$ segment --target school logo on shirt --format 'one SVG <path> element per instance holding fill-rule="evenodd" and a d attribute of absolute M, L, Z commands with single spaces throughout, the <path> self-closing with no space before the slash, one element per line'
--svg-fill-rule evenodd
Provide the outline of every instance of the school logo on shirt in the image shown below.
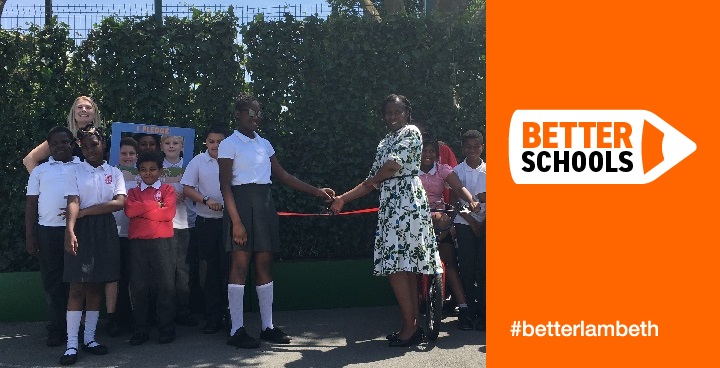
<path fill-rule="evenodd" d="M 111 174 L 106 174 L 105 177 L 105 183 L 108 184 L 112 184 L 113 178 Z"/>
<path fill-rule="evenodd" d="M 156 192 L 154 194 L 154 199 L 159 202 L 162 200 L 162 195 L 160 191 L 161 190 L 156 190 Z"/>
<path fill-rule="evenodd" d="M 516 110 L 511 119 L 509 149 L 510 168 L 513 180 L 518 184 L 645 184 L 651 182 L 687 157 L 696 150 L 696 144 L 656 115 L 646 110 Z"/>

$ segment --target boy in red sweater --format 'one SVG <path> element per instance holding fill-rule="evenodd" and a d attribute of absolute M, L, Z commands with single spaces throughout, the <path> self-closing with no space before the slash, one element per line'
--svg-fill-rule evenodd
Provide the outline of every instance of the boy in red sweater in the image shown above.
<path fill-rule="evenodd" d="M 142 182 L 139 187 L 131 189 L 125 202 L 125 213 L 129 219 L 128 237 L 131 241 L 130 289 L 135 325 L 135 333 L 130 340 L 130 345 L 141 345 L 149 339 L 148 315 L 150 311 L 150 291 L 155 289 L 157 298 L 155 316 L 159 332 L 159 342 L 163 344 L 175 341 L 174 321 L 176 310 L 176 300 L 174 281 L 175 259 L 172 247 L 173 227 L 173 220 L 176 210 L 176 192 L 171 185 L 161 183 L 159 179 L 163 171 L 163 157 L 158 151 L 141 153 L 136 163 Z"/>

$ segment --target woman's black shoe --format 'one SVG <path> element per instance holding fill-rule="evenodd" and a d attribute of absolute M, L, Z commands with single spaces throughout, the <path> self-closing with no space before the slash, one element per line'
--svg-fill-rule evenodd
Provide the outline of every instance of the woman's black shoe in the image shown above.
<path fill-rule="evenodd" d="M 388 335 L 386 335 L 386 339 L 389 340 L 396 340 L 399 334 L 399 331 L 395 331 Z"/>
<path fill-rule="evenodd" d="M 408 347 L 420 344 L 423 338 L 423 332 L 421 328 L 418 328 L 412 336 L 406 340 L 402 340 L 397 337 L 389 342 L 389 347 Z"/>
<path fill-rule="evenodd" d="M 138 332 L 133 335 L 129 341 L 130 345 L 134 345 L 135 346 L 140 345 L 148 341 L 150 337 L 148 333 L 144 333 Z"/>

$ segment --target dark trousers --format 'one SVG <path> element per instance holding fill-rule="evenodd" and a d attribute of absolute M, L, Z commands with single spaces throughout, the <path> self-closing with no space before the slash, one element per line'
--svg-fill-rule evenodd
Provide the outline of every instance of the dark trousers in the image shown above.
<path fill-rule="evenodd" d="M 131 241 L 125 237 L 120 237 L 121 272 L 121 276 L 118 282 L 118 292 L 115 315 L 116 321 L 125 326 L 129 326 L 132 318 L 132 310 L 130 300 L 129 286 L 131 257 Z"/>
<path fill-rule="evenodd" d="M 147 333 L 149 329 L 148 318 L 150 311 L 150 305 L 151 289 L 156 292 L 155 317 L 159 331 L 169 332 L 174 330 L 174 319 L 176 314 L 175 265 L 176 256 L 174 251 L 172 238 L 164 238 L 162 239 L 133 239 L 131 245 L 130 292 L 133 308 L 133 313 L 135 325 L 135 332 Z"/>
<path fill-rule="evenodd" d="M 227 309 L 227 289 L 229 266 L 229 254 L 226 250 L 223 240 L 223 218 L 217 219 L 205 218 L 198 216 L 196 220 L 196 227 L 200 260 L 200 277 L 204 292 L 206 311 L 206 318 L 209 320 L 213 319 L 217 320 L 221 318 Z"/>
<path fill-rule="evenodd" d="M 66 333 L 66 317 L 68 294 L 68 284 L 63 282 L 64 256 L 64 243 L 65 227 L 52 227 L 37 225 L 36 237 L 39 249 L 38 253 L 42 280 L 47 302 L 50 322 L 47 327 L 48 331 Z"/>
<path fill-rule="evenodd" d="M 472 312 L 484 319 L 486 308 L 486 244 L 485 228 L 483 225 L 483 233 L 479 237 L 475 235 L 469 225 L 456 224 L 456 238 L 458 245 L 457 253 L 458 263 L 458 268 L 467 300 Z"/>
<path fill-rule="evenodd" d="M 192 227 L 190 230 L 190 240 L 187 259 L 189 264 L 189 278 L 190 300 L 190 310 L 192 314 L 203 314 L 205 310 L 204 299 L 199 277 L 199 265 L 198 242 L 199 242 L 196 227 Z"/>
<path fill-rule="evenodd" d="M 190 264 L 188 260 L 188 252 L 190 240 L 190 229 L 174 229 L 173 244 L 173 248 L 176 259 L 174 276 L 175 275 L 174 281 L 177 301 L 177 315 L 180 316 L 190 315 Z"/>

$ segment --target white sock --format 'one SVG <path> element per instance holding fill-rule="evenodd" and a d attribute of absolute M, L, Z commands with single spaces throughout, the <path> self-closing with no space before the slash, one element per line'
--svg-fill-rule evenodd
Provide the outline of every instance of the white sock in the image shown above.
<path fill-rule="evenodd" d="M 95 341 L 95 333 L 98 320 L 99 316 L 99 311 L 86 311 L 85 316 L 84 341 L 85 346 L 86 345 L 91 342 Z M 95 343 L 92 347 L 99 344 Z"/>
<path fill-rule="evenodd" d="M 67 334 L 68 338 L 67 343 L 67 349 L 73 348 L 78 349 L 78 337 L 80 324 L 82 316 L 82 311 L 67 311 L 66 314 Z"/>
<path fill-rule="evenodd" d="M 231 331 L 230 335 L 232 336 L 238 329 L 244 326 L 243 315 L 244 310 L 243 305 L 244 291 L 245 285 L 232 284 L 228 284 L 228 300 L 230 312 L 232 323 Z"/>
<path fill-rule="evenodd" d="M 262 332 L 268 328 L 273 329 L 274 327 L 272 321 L 272 316 L 273 294 L 274 296 L 273 287 L 273 283 L 272 281 L 264 285 L 256 286 L 256 289 L 258 297 L 260 310 L 262 327 Z"/>

